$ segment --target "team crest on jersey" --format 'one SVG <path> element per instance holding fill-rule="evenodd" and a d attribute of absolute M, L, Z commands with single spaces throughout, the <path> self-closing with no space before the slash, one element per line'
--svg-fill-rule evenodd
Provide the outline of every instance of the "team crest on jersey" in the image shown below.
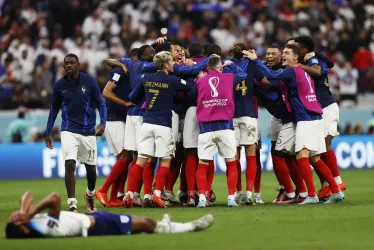
<path fill-rule="evenodd" d="M 84 86 L 83 85 L 82 90 L 82 91 L 84 95 L 86 91 L 86 87 Z"/>

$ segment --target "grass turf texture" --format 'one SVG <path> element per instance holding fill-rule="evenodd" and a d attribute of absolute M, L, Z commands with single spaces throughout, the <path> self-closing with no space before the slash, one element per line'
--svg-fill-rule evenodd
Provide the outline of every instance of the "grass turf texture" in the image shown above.
<path fill-rule="evenodd" d="M 215 206 L 206 209 L 190 208 L 147 209 L 140 208 L 134 209 L 105 209 L 97 202 L 97 208 L 115 213 L 128 213 L 160 219 L 164 213 L 169 213 L 175 221 L 184 222 L 195 219 L 207 213 L 212 213 L 215 217 L 215 221 L 212 227 L 206 231 L 196 233 L 161 235 L 142 235 L 57 239 L 27 240 L 6 240 L 4 236 L 5 223 L 12 211 L 19 207 L 19 198 L 26 189 L 34 192 L 35 200 L 39 201 L 42 197 L 53 191 L 57 191 L 62 195 L 63 209 L 67 209 L 64 180 L 1 181 L 0 182 L 0 237 L 0 248 L 5 250 L 12 249 L 91 249 L 160 249 L 164 250 L 173 249 L 212 249 L 216 250 L 243 249 L 373 249 L 374 208 L 373 170 L 361 170 L 357 171 L 343 171 L 342 175 L 347 185 L 346 198 L 342 203 L 330 205 L 312 205 L 308 206 L 286 205 L 275 205 L 271 203 L 277 194 L 275 178 L 272 173 L 263 173 L 261 195 L 266 204 L 233 208 L 226 207 L 226 181 L 224 175 L 215 175 L 214 188 L 218 198 Z M 78 207 L 81 212 L 85 212 L 83 195 L 85 190 L 85 179 L 77 180 Z M 105 179 L 98 179 L 97 186 L 101 185 Z"/>

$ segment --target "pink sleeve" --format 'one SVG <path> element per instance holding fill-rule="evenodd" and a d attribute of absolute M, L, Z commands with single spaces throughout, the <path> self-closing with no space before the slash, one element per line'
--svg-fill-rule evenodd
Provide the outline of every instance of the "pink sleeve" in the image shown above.
<path fill-rule="evenodd" d="M 145 100 L 141 107 L 141 109 L 145 109 L 146 107 L 146 102 Z"/>

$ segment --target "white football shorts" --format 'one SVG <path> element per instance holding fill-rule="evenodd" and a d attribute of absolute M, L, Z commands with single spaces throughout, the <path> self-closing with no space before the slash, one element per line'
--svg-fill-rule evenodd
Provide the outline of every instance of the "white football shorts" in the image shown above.
<path fill-rule="evenodd" d="M 198 155 L 199 159 L 206 160 L 213 160 L 217 147 L 218 149 L 218 154 L 225 159 L 235 158 L 236 154 L 236 149 L 235 132 L 232 130 L 219 130 L 217 131 L 209 132 L 198 135 Z"/>
<path fill-rule="evenodd" d="M 172 158 L 174 155 L 175 144 L 174 143 L 173 132 L 171 128 L 163 126 L 152 124 L 147 123 L 143 123 L 141 130 L 139 142 L 138 157 L 144 158 L 148 158 L 149 156 L 162 158 L 165 159 Z"/>
<path fill-rule="evenodd" d="M 97 151 L 96 136 L 86 136 L 79 134 L 66 131 L 61 131 L 61 145 L 63 156 L 64 161 L 69 160 L 74 160 L 77 162 L 86 164 L 91 165 L 96 165 L 97 155 Z"/>
<path fill-rule="evenodd" d="M 126 121 L 125 132 L 125 137 L 126 139 L 124 143 L 124 148 L 129 151 L 138 151 L 138 146 L 140 134 L 141 127 L 143 122 L 143 117 L 141 116 L 131 116 L 127 115 Z"/>
<path fill-rule="evenodd" d="M 258 123 L 256 118 L 248 117 L 240 117 L 238 118 L 234 118 L 233 121 L 235 134 L 236 144 L 237 147 L 242 146 L 248 145 L 252 145 L 256 143 L 258 143 Z"/>
<path fill-rule="evenodd" d="M 292 122 L 282 125 L 282 126 L 277 139 L 276 141 L 275 150 L 283 152 L 287 154 L 294 155 L 295 153 L 295 143 L 296 139 L 295 136 L 296 126 Z"/>
<path fill-rule="evenodd" d="M 270 136 L 271 142 L 276 142 L 278 138 L 278 136 L 280 132 L 283 125 L 281 119 L 278 119 L 272 116 L 271 118 L 270 129 Z"/>
<path fill-rule="evenodd" d="M 198 139 L 200 131 L 199 127 L 199 123 L 197 119 L 196 111 L 196 107 L 192 106 L 187 110 L 184 122 L 183 135 L 183 144 L 184 148 L 198 148 Z"/>
<path fill-rule="evenodd" d="M 296 127 L 296 133 L 295 152 L 298 152 L 305 148 L 310 151 L 310 156 L 318 155 L 326 152 L 325 137 L 324 135 L 323 122 L 322 120 L 315 120 L 311 121 L 303 121 L 297 122 Z"/>
<path fill-rule="evenodd" d="M 172 111 L 172 127 L 174 142 L 174 144 L 175 146 L 178 138 L 179 130 L 179 116 L 176 112 Z"/>
<path fill-rule="evenodd" d="M 323 109 L 323 114 L 322 114 L 324 129 L 324 135 L 325 137 L 329 135 L 333 136 L 334 137 L 339 135 L 338 129 L 339 115 L 339 106 L 336 104 L 338 103 L 334 103 L 328 106 Z"/>
<path fill-rule="evenodd" d="M 112 153 L 116 156 L 120 154 L 124 148 L 125 138 L 125 126 L 126 126 L 125 122 L 121 121 L 107 121 L 105 130 L 104 134 L 108 145 Z"/>

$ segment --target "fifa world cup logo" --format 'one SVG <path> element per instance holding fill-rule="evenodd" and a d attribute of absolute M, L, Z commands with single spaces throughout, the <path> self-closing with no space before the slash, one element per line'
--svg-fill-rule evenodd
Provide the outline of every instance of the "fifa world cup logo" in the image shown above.
<path fill-rule="evenodd" d="M 218 97 L 218 92 L 217 88 L 219 84 L 219 78 L 215 76 L 216 77 L 210 77 L 208 81 L 211 88 L 211 96 L 214 97 Z"/>

